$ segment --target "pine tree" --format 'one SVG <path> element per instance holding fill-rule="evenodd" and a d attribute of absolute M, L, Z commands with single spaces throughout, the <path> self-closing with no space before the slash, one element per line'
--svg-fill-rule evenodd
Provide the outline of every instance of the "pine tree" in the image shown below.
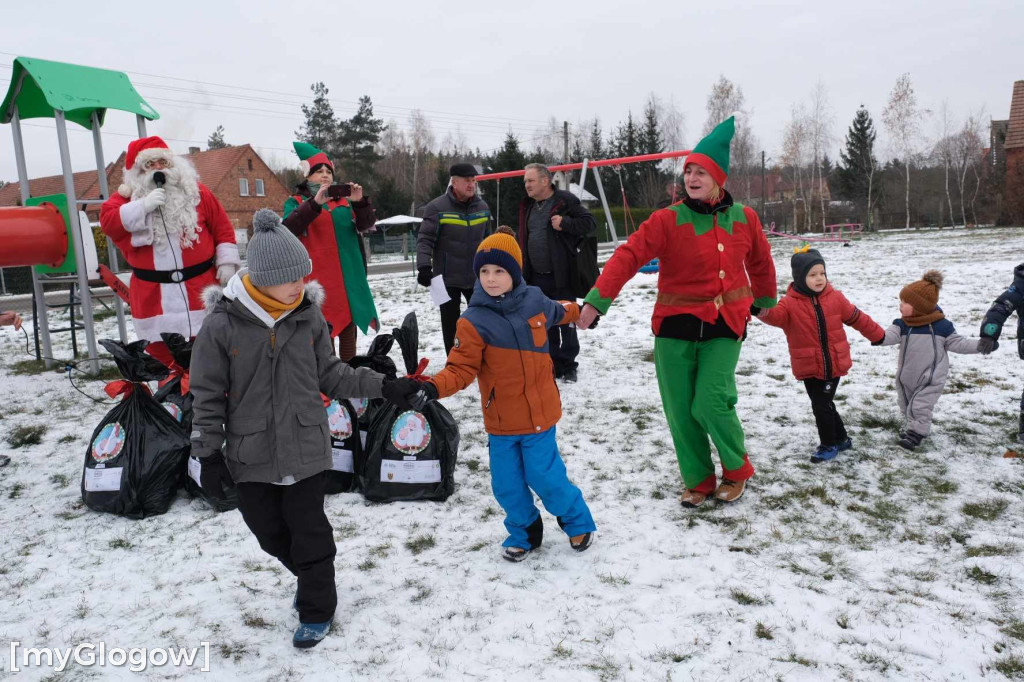
<path fill-rule="evenodd" d="M 877 203 L 880 185 L 877 181 L 878 163 L 873 154 L 876 132 L 869 112 L 862 106 L 858 110 L 846 136 L 845 148 L 840 153 L 840 162 L 834 172 L 836 193 L 837 198 L 856 202 L 865 216 L 865 227 L 870 229 L 872 207 Z"/>
<path fill-rule="evenodd" d="M 214 132 L 209 136 L 207 144 L 208 150 L 221 149 L 230 146 L 225 142 L 224 135 L 224 129 L 222 125 L 218 125 Z"/>
<path fill-rule="evenodd" d="M 641 153 L 640 149 L 641 139 L 641 129 L 635 124 L 630 110 L 626 122 L 619 125 L 611 143 L 611 153 L 616 157 L 624 157 L 635 156 Z M 635 205 L 639 199 L 640 189 L 639 170 L 636 164 L 625 164 L 620 167 L 622 185 L 630 204 Z"/>
<path fill-rule="evenodd" d="M 312 106 L 301 105 L 301 109 L 305 117 L 305 121 L 302 128 L 295 133 L 299 140 L 310 144 L 325 152 L 333 159 L 336 151 L 334 144 L 338 131 L 338 123 L 331 105 L 327 96 L 329 91 L 323 82 L 317 82 L 310 86 L 314 96 Z"/>
<path fill-rule="evenodd" d="M 588 152 L 591 159 L 600 159 L 605 157 L 605 149 L 603 139 L 603 132 L 601 128 L 600 119 L 595 117 L 592 126 L 590 134 L 589 148 Z"/>
<path fill-rule="evenodd" d="M 374 117 L 372 101 L 368 95 L 359 98 L 359 108 L 352 118 L 337 124 L 337 149 L 339 153 L 336 164 L 340 161 L 345 171 L 344 179 L 357 182 L 370 182 L 374 171 L 374 164 L 382 158 L 376 151 L 376 145 L 386 127 L 383 119 Z"/>
<path fill-rule="evenodd" d="M 519 204 L 526 195 L 522 180 L 517 178 L 510 180 L 502 180 L 480 184 L 484 197 L 496 218 L 501 223 L 517 228 Z M 503 146 L 494 156 L 485 160 L 493 173 L 513 170 L 522 170 L 528 162 L 526 154 L 521 150 L 518 138 L 510 131 L 506 136 Z M 500 207 L 498 204 L 497 189 L 500 182 Z"/>
<path fill-rule="evenodd" d="M 639 150 L 641 154 L 654 154 L 664 151 L 664 141 L 659 118 L 659 114 L 656 101 L 652 96 L 645 105 L 643 127 L 640 132 L 639 143 Z"/>

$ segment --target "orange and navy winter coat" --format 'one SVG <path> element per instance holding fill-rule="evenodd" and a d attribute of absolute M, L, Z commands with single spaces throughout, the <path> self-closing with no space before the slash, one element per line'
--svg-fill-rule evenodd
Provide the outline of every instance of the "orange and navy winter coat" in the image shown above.
<path fill-rule="evenodd" d="M 774 307 L 776 300 L 776 274 L 770 248 L 757 214 L 750 208 L 734 202 L 727 194 L 726 199 L 708 211 L 699 211 L 682 202 L 654 212 L 625 243 L 616 249 L 585 301 L 604 315 L 625 284 L 646 264 L 654 258 L 659 258 L 658 294 L 652 317 L 652 330 L 658 337 L 662 322 L 668 317 L 684 314 L 692 315 L 709 324 L 714 323 L 720 315 L 738 338 L 743 336 L 752 303 L 763 308 Z"/>
<path fill-rule="evenodd" d="M 554 426 L 561 418 L 561 405 L 548 346 L 548 329 L 553 326 L 572 323 L 578 319 L 580 310 L 576 303 L 557 302 L 547 298 L 539 288 L 521 283 L 505 295 L 490 297 L 477 280 L 469 305 L 457 323 L 455 342 L 444 369 L 430 379 L 443 399 L 468 386 L 476 377 L 480 388 L 485 429 L 491 435 L 522 435 L 542 432 Z"/>
<path fill-rule="evenodd" d="M 824 290 L 816 296 L 808 296 L 800 292 L 791 284 L 786 293 L 777 306 L 759 313 L 759 319 L 770 325 L 782 328 L 786 335 L 794 376 L 799 380 L 814 378 L 825 380 L 845 376 L 852 366 L 850 347 L 843 325 L 850 325 L 874 344 L 880 342 L 886 333 L 871 317 L 857 308 L 838 290 L 827 284 Z"/>

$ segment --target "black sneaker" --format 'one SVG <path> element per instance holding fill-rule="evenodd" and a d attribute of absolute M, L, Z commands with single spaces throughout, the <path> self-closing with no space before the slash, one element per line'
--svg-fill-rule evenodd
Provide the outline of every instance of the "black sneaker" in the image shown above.
<path fill-rule="evenodd" d="M 529 550 L 518 547 L 503 547 L 501 553 L 502 558 L 508 561 L 516 563 L 521 562 L 526 559 L 530 552 Z"/>
<path fill-rule="evenodd" d="M 588 532 L 570 539 L 570 545 L 575 552 L 584 552 L 593 544 L 594 538 L 594 532 Z"/>
<path fill-rule="evenodd" d="M 898 444 L 905 449 L 912 450 L 919 446 L 922 441 L 924 436 L 911 430 L 909 430 L 901 434 L 898 443 Z"/>
<path fill-rule="evenodd" d="M 565 382 L 572 383 L 577 383 L 577 371 L 575 368 L 564 370 L 561 377 Z"/>

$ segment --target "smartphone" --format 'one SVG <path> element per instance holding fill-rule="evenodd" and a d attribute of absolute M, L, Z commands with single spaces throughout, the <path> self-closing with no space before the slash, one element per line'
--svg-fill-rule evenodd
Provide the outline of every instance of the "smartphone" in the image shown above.
<path fill-rule="evenodd" d="M 350 196 L 352 189 L 350 183 L 340 184 L 332 185 L 328 187 L 328 196 L 332 199 L 336 200 Z"/>

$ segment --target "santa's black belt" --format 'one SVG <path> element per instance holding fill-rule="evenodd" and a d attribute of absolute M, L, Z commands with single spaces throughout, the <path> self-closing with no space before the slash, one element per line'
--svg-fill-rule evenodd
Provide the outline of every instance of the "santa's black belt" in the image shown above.
<path fill-rule="evenodd" d="M 203 262 L 182 269 L 174 270 L 150 270 L 139 268 L 132 268 L 134 275 L 144 281 L 163 284 L 166 283 L 178 283 L 186 281 L 206 273 L 215 263 L 215 258 L 211 258 Z"/>

